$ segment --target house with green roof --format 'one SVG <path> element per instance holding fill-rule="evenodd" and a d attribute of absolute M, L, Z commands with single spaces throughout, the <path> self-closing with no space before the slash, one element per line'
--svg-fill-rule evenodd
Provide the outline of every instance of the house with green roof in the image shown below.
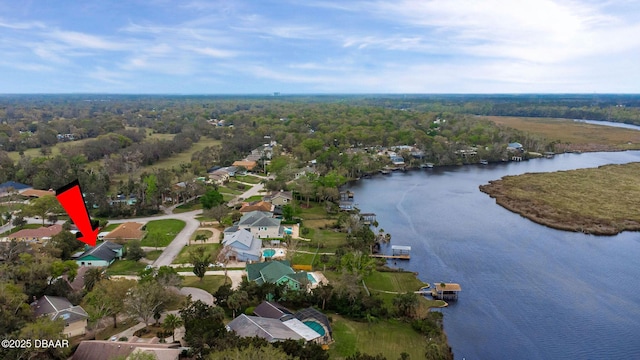
<path fill-rule="evenodd" d="M 247 277 L 249 281 L 254 281 L 259 284 L 270 283 L 281 285 L 285 285 L 289 290 L 306 290 L 309 283 L 306 271 L 296 272 L 291 268 L 289 261 L 270 261 L 260 263 L 248 264 L 246 265 Z"/>

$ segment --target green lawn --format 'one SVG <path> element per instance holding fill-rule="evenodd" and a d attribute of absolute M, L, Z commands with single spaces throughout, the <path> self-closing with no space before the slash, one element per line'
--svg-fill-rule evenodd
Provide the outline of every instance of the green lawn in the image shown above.
<path fill-rule="evenodd" d="M 248 175 L 246 176 L 242 176 L 236 177 L 236 180 L 244 183 L 255 184 L 257 184 L 263 181 L 263 179 L 254 176 Z"/>
<path fill-rule="evenodd" d="M 314 254 L 298 253 L 296 253 L 293 258 L 292 263 L 296 265 L 312 265 L 313 257 L 314 259 Z"/>
<path fill-rule="evenodd" d="M 343 359 L 358 351 L 372 355 L 380 353 L 388 359 L 398 359 L 403 351 L 408 353 L 411 359 L 422 359 L 424 356 L 427 339 L 422 335 L 413 330 L 408 324 L 392 319 L 375 323 L 357 322 L 332 314 L 333 321 L 332 326 L 335 342 L 330 345 L 329 354 L 331 359 Z"/>
<path fill-rule="evenodd" d="M 153 260 L 157 260 L 160 255 L 162 252 L 162 250 L 154 250 L 146 252 L 145 257 L 146 259 Z"/>
<path fill-rule="evenodd" d="M 370 290 L 378 290 L 399 292 L 404 293 L 402 292 L 417 291 L 422 287 L 428 285 L 419 280 L 412 272 L 384 272 L 374 271 L 372 274 L 364 278 L 364 280 Z"/>
<path fill-rule="evenodd" d="M 216 262 L 214 261 L 221 247 L 221 244 L 191 244 L 193 245 L 183 247 L 180 253 L 173 262 L 175 264 L 180 264 L 189 263 L 189 251 L 194 248 L 199 247 L 205 247 L 208 253 L 212 254 L 212 262 Z"/>
<path fill-rule="evenodd" d="M 129 260 L 117 260 L 112 264 L 108 267 L 107 272 L 108 275 L 137 275 L 139 271 L 143 270 L 145 268 L 146 264 L 137 261 Z"/>
<path fill-rule="evenodd" d="M 141 246 L 154 246 L 163 247 L 167 246 L 184 227 L 186 225 L 184 221 L 173 219 L 167 219 L 163 220 L 154 220 L 147 223 L 146 228 L 147 234 L 141 242 Z M 158 234 L 157 243 L 153 234 Z"/>
<path fill-rule="evenodd" d="M 193 276 L 187 276 L 183 277 L 182 286 L 185 287 L 193 287 L 197 288 L 202 289 L 210 293 L 215 293 L 221 285 L 223 285 L 225 281 L 225 276 L 221 275 L 208 275 L 204 277 L 201 282 L 199 277 Z M 232 281 L 227 277 L 227 284 Z"/>
<path fill-rule="evenodd" d="M 224 194 L 239 195 L 245 192 L 243 191 L 242 191 L 228 187 L 226 185 L 224 186 L 220 186 L 218 189 L 219 192 L 224 195 Z"/>
<path fill-rule="evenodd" d="M 120 225 L 115 223 L 113 224 L 109 224 L 104 228 L 100 231 L 112 231 Z"/>
<path fill-rule="evenodd" d="M 264 196 L 260 195 L 254 195 L 244 200 L 244 201 L 249 202 L 260 201 L 262 200 Z"/>
<path fill-rule="evenodd" d="M 179 213 L 188 212 L 190 211 L 202 209 L 202 204 L 198 201 L 196 202 L 192 202 L 185 204 L 179 206 L 174 209 L 174 213 Z"/>
<path fill-rule="evenodd" d="M 192 243 L 195 244 L 200 244 L 203 242 L 199 241 L 195 241 L 196 237 L 199 235 L 203 235 L 207 237 L 207 239 L 211 237 L 213 234 L 213 232 L 208 230 L 198 230 L 192 234 L 191 239 Z"/>

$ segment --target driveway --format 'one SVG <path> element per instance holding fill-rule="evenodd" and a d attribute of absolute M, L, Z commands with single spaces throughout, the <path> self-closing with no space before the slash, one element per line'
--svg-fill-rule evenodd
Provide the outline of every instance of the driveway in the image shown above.
<path fill-rule="evenodd" d="M 198 288 L 190 287 L 183 287 L 179 290 L 181 294 L 186 296 L 191 295 L 193 301 L 199 300 L 209 305 L 213 306 L 214 297 L 206 291 Z"/>

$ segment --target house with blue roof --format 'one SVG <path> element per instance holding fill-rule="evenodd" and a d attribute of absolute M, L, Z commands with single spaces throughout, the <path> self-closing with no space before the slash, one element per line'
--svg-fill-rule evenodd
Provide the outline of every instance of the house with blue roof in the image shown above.
<path fill-rule="evenodd" d="M 226 232 L 222 243 L 224 247 L 228 246 L 230 251 L 226 254 L 227 260 L 244 261 L 259 261 L 261 257 L 261 248 L 262 244 L 261 241 L 255 238 L 252 233 L 245 229 L 240 229 L 228 236 Z"/>
<path fill-rule="evenodd" d="M 7 182 L 0 184 L 0 197 L 4 196 L 9 195 L 10 192 L 20 192 L 32 188 L 32 186 L 12 181 L 7 181 Z"/>

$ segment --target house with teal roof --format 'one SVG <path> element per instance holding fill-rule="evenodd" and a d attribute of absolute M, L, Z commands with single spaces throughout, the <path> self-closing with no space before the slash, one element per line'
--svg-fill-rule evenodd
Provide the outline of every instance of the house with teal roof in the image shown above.
<path fill-rule="evenodd" d="M 299 272 L 295 272 L 290 266 L 289 261 L 270 261 L 261 263 L 247 264 L 246 268 L 248 281 L 254 281 L 260 285 L 267 283 L 271 283 L 280 285 L 284 285 L 291 290 L 306 290 L 309 283 L 307 272 L 303 271 Z"/>

